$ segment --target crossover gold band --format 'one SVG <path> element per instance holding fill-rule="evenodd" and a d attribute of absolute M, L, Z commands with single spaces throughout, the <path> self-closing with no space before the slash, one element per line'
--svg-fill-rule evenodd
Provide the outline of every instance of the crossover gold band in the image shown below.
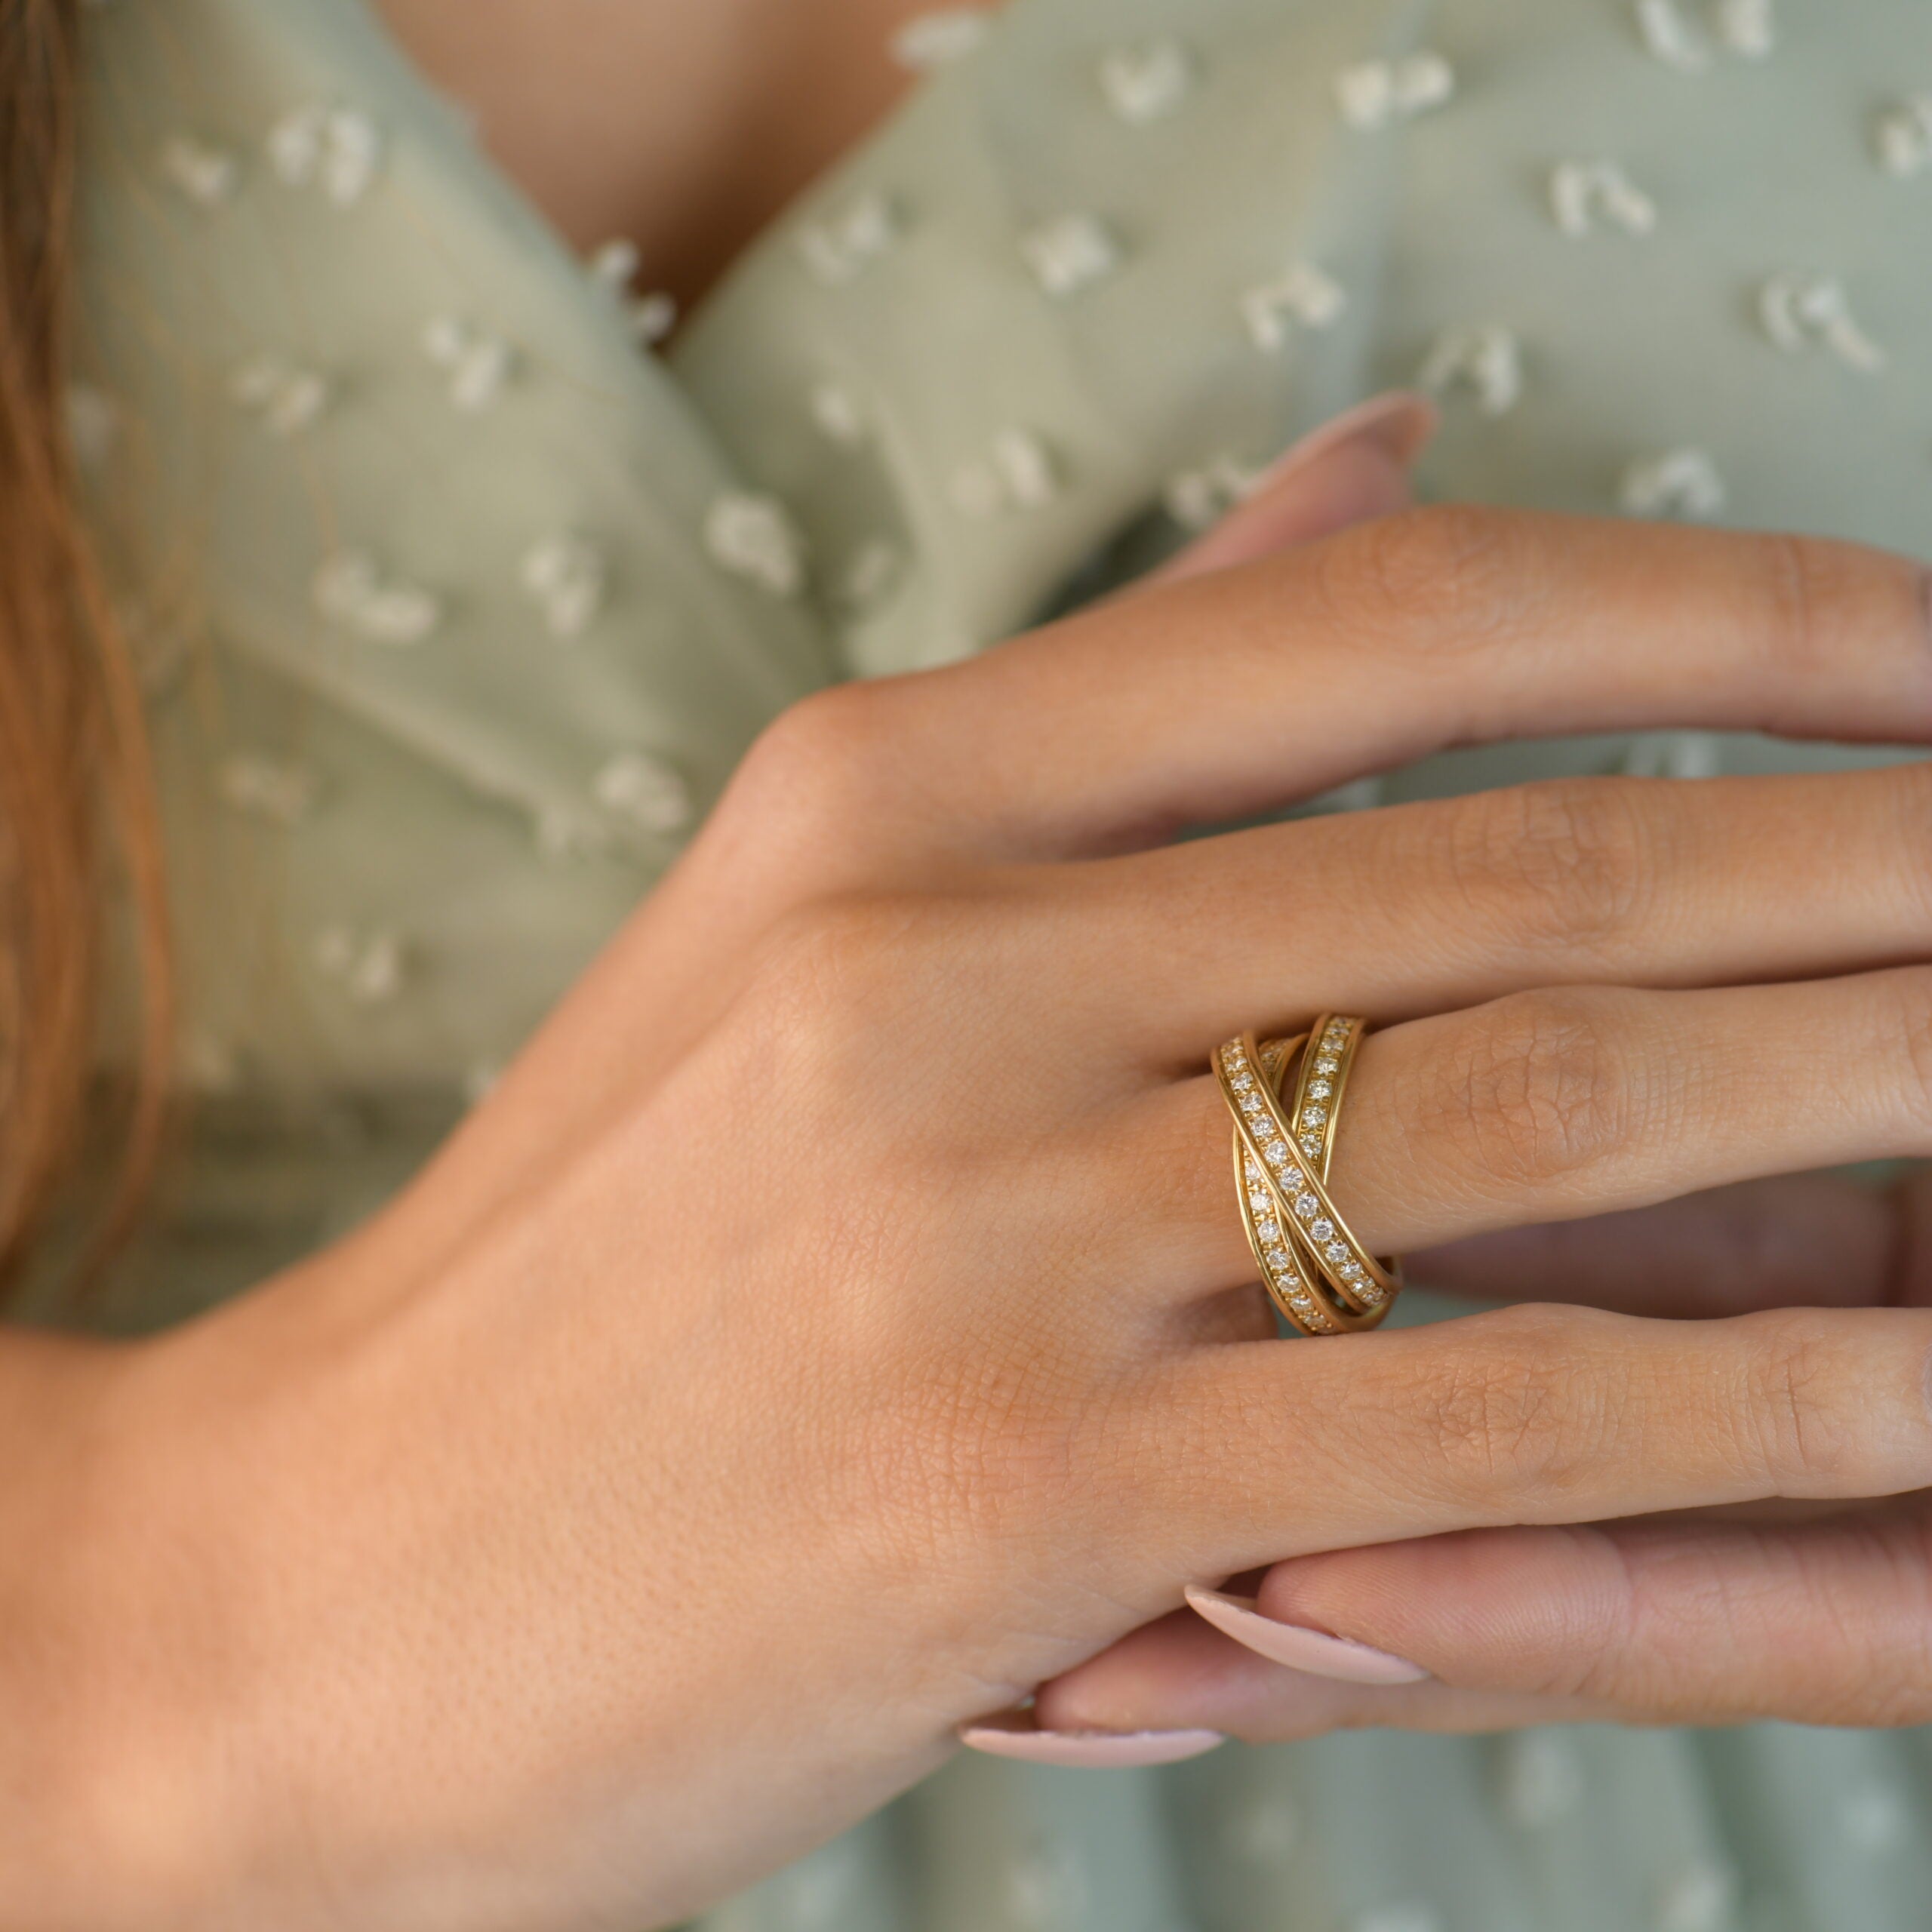
<path fill-rule="evenodd" d="M 1216 1073 L 1234 1121 L 1233 1151 L 1238 1200 L 1245 1232 L 1270 1296 L 1290 1322 L 1307 1334 L 1328 1334 L 1367 1330 L 1383 1321 L 1404 1284 L 1399 1262 L 1373 1257 L 1348 1228 L 1327 1192 L 1327 1180 L 1343 1099 L 1365 1023 L 1348 1016 L 1324 1016 L 1309 1035 L 1259 1045 L 1252 1032 L 1223 1045 L 1214 1058 Z M 1298 1066 L 1292 1100 L 1284 1107 L 1280 1097 L 1290 1066 Z"/>

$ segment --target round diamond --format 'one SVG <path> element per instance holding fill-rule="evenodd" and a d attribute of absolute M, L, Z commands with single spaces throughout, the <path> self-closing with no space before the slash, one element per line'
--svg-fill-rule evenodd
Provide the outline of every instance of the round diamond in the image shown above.
<path fill-rule="evenodd" d="M 1311 1236 L 1318 1242 L 1326 1243 L 1334 1239 L 1337 1230 L 1332 1221 L 1324 1218 L 1315 1221 L 1310 1229 Z"/>
<path fill-rule="evenodd" d="M 1279 1240 L 1281 1231 L 1278 1225 L 1272 1218 L 1261 1220 L 1257 1224 L 1257 1235 L 1264 1243 L 1273 1244 Z"/>
<path fill-rule="evenodd" d="M 1264 1171 L 1251 1155 L 1244 1158 L 1244 1171 L 1245 1177 L 1250 1182 L 1260 1182 L 1264 1177 Z"/>
<path fill-rule="evenodd" d="M 1278 1140 L 1269 1141 L 1263 1150 L 1266 1158 L 1271 1164 L 1279 1166 L 1288 1158 L 1289 1150 L 1286 1143 Z"/>
<path fill-rule="evenodd" d="M 1332 1083 L 1326 1078 L 1321 1078 L 1311 1082 L 1309 1091 L 1311 1097 L 1318 1100 L 1325 1100 L 1331 1097 L 1333 1091 Z"/>
<path fill-rule="evenodd" d="M 1305 1134 L 1301 1137 L 1301 1144 L 1306 1152 L 1312 1157 L 1318 1156 L 1321 1151 L 1321 1137 L 1318 1134 Z"/>
<path fill-rule="evenodd" d="M 1295 1211 L 1299 1217 L 1305 1220 L 1312 1218 L 1318 1214 L 1320 1204 L 1317 1198 L 1312 1194 L 1304 1193 L 1297 1196 L 1294 1204 Z"/>
<path fill-rule="evenodd" d="M 1339 1263 L 1349 1259 L 1349 1250 L 1343 1244 L 1337 1241 L 1330 1243 L 1323 1251 L 1325 1256 L 1332 1263 Z"/>
<path fill-rule="evenodd" d="M 1312 1104 L 1303 1109 L 1303 1119 L 1305 1124 L 1312 1128 L 1321 1126 L 1327 1121 L 1329 1112 L 1325 1106 L 1319 1104 Z"/>
<path fill-rule="evenodd" d="M 1379 1306 L 1385 1298 L 1383 1291 L 1372 1283 L 1364 1285 L 1358 1291 L 1359 1299 L 1364 1303 L 1371 1307 Z"/>
<path fill-rule="evenodd" d="M 1241 1100 L 1240 1106 L 1242 1111 L 1251 1116 L 1260 1115 L 1266 1111 L 1264 1101 L 1257 1095 L 1250 1093 Z"/>
<path fill-rule="evenodd" d="M 1272 1211 L 1272 1197 L 1265 1189 L 1257 1187 L 1251 1189 L 1247 1197 L 1250 1207 L 1258 1214 L 1266 1214 Z"/>
<path fill-rule="evenodd" d="M 1344 1278 L 1352 1281 L 1358 1280 L 1363 1277 L 1365 1271 L 1359 1261 L 1351 1260 L 1343 1265 L 1340 1271 Z"/>
<path fill-rule="evenodd" d="M 1317 1060 L 1315 1068 L 1318 1075 L 1331 1075 L 1339 1072 L 1340 1063 L 1338 1058 L 1327 1054 Z"/>
<path fill-rule="evenodd" d="M 1276 1246 L 1266 1249 L 1264 1257 L 1270 1268 L 1278 1272 L 1289 1269 L 1291 1258 L 1285 1248 Z"/>

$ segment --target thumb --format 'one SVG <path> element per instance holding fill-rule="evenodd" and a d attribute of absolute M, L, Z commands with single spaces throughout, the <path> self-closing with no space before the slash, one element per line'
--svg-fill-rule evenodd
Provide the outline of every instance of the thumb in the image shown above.
<path fill-rule="evenodd" d="M 1149 583 L 1168 583 L 1250 561 L 1405 508 L 1411 500 L 1409 469 L 1435 432 L 1438 417 L 1434 406 L 1422 395 L 1398 390 L 1379 395 L 1332 419 L 1297 442 L 1256 479 L 1238 504 L 1215 528 L 1152 574 Z"/>

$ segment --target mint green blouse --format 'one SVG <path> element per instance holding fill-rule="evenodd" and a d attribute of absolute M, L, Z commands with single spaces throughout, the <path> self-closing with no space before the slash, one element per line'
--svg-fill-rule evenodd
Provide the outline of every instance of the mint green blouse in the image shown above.
<path fill-rule="evenodd" d="M 937 663 L 974 650 L 1214 518 L 1291 437 L 1374 389 L 1420 381 L 1441 395 L 1447 425 L 1422 475 L 1429 494 L 1843 533 L 1924 553 L 1932 524 L 1932 12 L 1909 0 L 1016 0 L 1001 16 L 948 8 L 901 37 L 903 57 L 935 69 L 908 106 L 787 214 L 660 358 L 663 304 L 632 295 L 622 245 L 580 261 L 481 155 L 460 112 L 427 90 L 359 0 L 110 0 L 90 12 L 84 334 L 72 429 L 144 658 L 168 818 L 198 1119 L 103 1318 L 149 1327 L 232 1292 L 343 1231 L 403 1183 L 666 865 L 770 717 L 828 680 Z M 1719 1735 L 1559 1730 L 1487 1740 L 1364 1734 L 1141 1772 L 1076 1773 L 965 1757 L 872 1823 L 705 1921 L 712 1932 L 1915 1932 L 1932 1920 L 1932 1761 L 1923 1737 L 1759 1728 Z M 1320 802 L 1341 810 L 1557 770 L 1780 769 L 1877 756 L 1672 734 L 1461 754 Z"/>

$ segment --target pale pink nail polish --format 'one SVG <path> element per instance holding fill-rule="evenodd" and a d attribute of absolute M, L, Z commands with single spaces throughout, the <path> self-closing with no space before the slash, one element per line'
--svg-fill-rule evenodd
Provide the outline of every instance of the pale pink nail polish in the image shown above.
<path fill-rule="evenodd" d="M 1034 1727 L 1024 1713 L 963 1727 L 957 1734 L 969 1748 L 990 1755 L 1039 1764 L 1071 1767 L 1130 1768 L 1171 1764 L 1201 1755 L 1226 1741 L 1222 1733 L 1202 1729 L 1122 1733 L 1047 1731 Z"/>
<path fill-rule="evenodd" d="M 1188 1604 L 1204 1620 L 1260 1656 L 1305 1672 L 1344 1681 L 1382 1685 L 1417 1683 L 1430 1677 L 1429 1671 L 1389 1653 L 1314 1629 L 1265 1617 L 1251 1601 L 1192 1586 L 1185 1592 Z"/>
<path fill-rule="evenodd" d="M 1250 499 L 1269 490 L 1294 473 L 1318 462 L 1344 444 L 1357 441 L 1379 445 L 1398 463 L 1406 467 L 1418 457 L 1433 435 L 1440 418 L 1433 403 L 1417 392 L 1398 390 L 1374 396 L 1323 423 L 1294 443 L 1252 479 L 1245 494 Z"/>

